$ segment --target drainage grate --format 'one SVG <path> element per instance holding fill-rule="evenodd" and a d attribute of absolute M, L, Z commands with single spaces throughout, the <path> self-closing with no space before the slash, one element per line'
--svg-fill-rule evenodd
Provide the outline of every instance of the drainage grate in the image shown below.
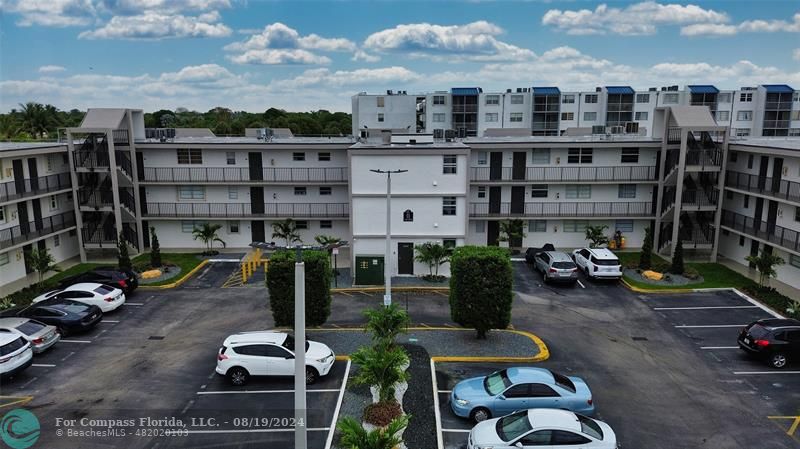
<path fill-rule="evenodd" d="M 151 336 L 147 339 L 150 340 L 162 340 L 166 337 L 162 336 Z"/>
<path fill-rule="evenodd" d="M 633 341 L 648 341 L 648 337 L 634 336 L 632 338 Z"/>

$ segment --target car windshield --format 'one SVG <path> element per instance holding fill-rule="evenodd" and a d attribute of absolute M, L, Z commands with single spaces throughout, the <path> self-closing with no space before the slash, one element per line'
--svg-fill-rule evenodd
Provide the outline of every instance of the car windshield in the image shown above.
<path fill-rule="evenodd" d="M 754 338 L 760 338 L 768 336 L 769 332 L 769 330 L 759 324 L 755 324 L 748 331 L 750 335 Z"/>
<path fill-rule="evenodd" d="M 594 258 L 592 262 L 596 265 L 603 266 L 615 266 L 619 265 L 619 261 L 615 259 L 604 259 Z"/>
<path fill-rule="evenodd" d="M 594 420 L 585 416 L 576 413 L 576 415 L 581 425 L 581 429 L 583 433 L 592 437 L 598 440 L 603 440 L 603 433 L 601 428 L 598 423 Z"/>
<path fill-rule="evenodd" d="M 293 336 L 291 335 L 287 335 L 286 339 L 283 343 L 282 346 L 287 349 L 293 352 L 294 352 L 295 344 L 295 340 Z M 305 345 L 305 349 L 307 353 L 309 347 L 310 346 L 308 341 L 306 340 Z"/>
<path fill-rule="evenodd" d="M 20 338 L 13 341 L 1 347 L 0 348 L 0 356 L 4 356 L 12 353 L 23 347 L 27 343 L 24 339 Z"/>
<path fill-rule="evenodd" d="M 94 289 L 94 292 L 101 294 L 101 295 L 109 293 L 113 291 L 113 287 L 112 287 L 105 285 L 101 285 Z"/>
<path fill-rule="evenodd" d="M 571 269 L 576 267 L 576 266 L 573 262 L 565 261 L 563 262 L 553 262 L 552 267 L 558 269 Z"/>
<path fill-rule="evenodd" d="M 561 387 L 574 393 L 576 392 L 576 388 L 573 382 L 567 377 L 561 374 L 551 371 L 550 371 L 554 378 L 555 383 Z"/>
<path fill-rule="evenodd" d="M 499 419 L 496 425 L 496 430 L 499 437 L 506 442 L 513 440 L 532 430 L 532 427 L 529 421 L 527 411 L 517 412 Z"/>
<path fill-rule="evenodd" d="M 486 390 L 490 395 L 494 396 L 499 394 L 512 384 L 511 383 L 507 375 L 506 370 L 502 370 L 494 373 L 488 376 L 484 380 L 484 386 Z"/>
<path fill-rule="evenodd" d="M 28 321 L 16 327 L 17 330 L 29 336 L 37 333 L 43 329 L 44 325 L 38 323 L 33 321 Z"/>

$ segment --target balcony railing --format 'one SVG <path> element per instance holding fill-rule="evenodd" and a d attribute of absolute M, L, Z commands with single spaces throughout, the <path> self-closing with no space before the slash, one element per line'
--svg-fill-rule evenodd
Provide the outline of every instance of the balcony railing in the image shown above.
<path fill-rule="evenodd" d="M 490 167 L 471 167 L 471 181 L 528 181 L 557 182 L 561 181 L 570 182 L 628 181 L 656 181 L 656 166 L 590 166 L 582 167 L 578 166 L 568 167 L 560 166 L 558 167 L 525 167 L 524 176 L 515 176 L 513 167 L 502 167 L 498 176 L 493 176 Z"/>
<path fill-rule="evenodd" d="M 23 179 L 22 186 L 18 185 L 17 181 L 12 181 L 0 184 L 0 202 L 3 202 L 50 192 L 71 188 L 71 180 L 70 173 L 61 173 L 35 178 Z"/>
<path fill-rule="evenodd" d="M 697 190 L 684 190 L 682 193 L 682 208 L 690 207 L 688 208 L 694 207 L 698 208 L 707 207 L 715 207 L 718 205 L 719 195 L 719 190 L 715 189 L 703 190 L 702 188 Z"/>
<path fill-rule="evenodd" d="M 201 217 L 218 218 L 241 217 L 245 218 L 250 217 L 285 218 L 290 217 L 324 218 L 349 217 L 349 203 L 270 203 L 264 204 L 264 211 L 253 211 L 250 203 L 148 203 L 146 205 L 146 211 L 143 215 L 150 217 L 172 217 L 176 218 L 187 217 Z"/>
<path fill-rule="evenodd" d="M 790 121 L 788 120 L 764 120 L 763 123 L 763 128 L 789 128 L 790 126 Z"/>
<path fill-rule="evenodd" d="M 722 214 L 721 225 L 735 230 L 747 235 L 753 236 L 789 250 L 796 251 L 800 251 L 800 232 L 773 224 L 771 225 L 764 221 L 723 209 Z"/>
<path fill-rule="evenodd" d="M 107 207 L 113 207 L 114 203 L 113 194 L 112 190 L 98 189 L 82 189 L 78 191 L 78 202 L 80 206 L 84 206 L 96 208 Z"/>
<path fill-rule="evenodd" d="M 287 183 L 306 182 L 330 183 L 341 182 L 347 182 L 349 177 L 349 169 L 345 167 L 305 168 L 262 168 L 261 179 L 251 179 L 249 168 L 243 167 L 145 167 L 143 182 L 198 182 L 221 183 L 246 181 L 261 182 L 283 182 Z"/>
<path fill-rule="evenodd" d="M 687 150 L 686 155 L 686 166 L 701 166 L 702 168 L 709 167 L 720 167 L 722 162 L 722 150 L 710 149 L 698 149 L 696 150 Z"/>
<path fill-rule="evenodd" d="M 117 167 L 130 177 L 132 177 L 132 165 L 130 156 L 128 151 L 116 150 L 115 153 L 115 159 Z"/>
<path fill-rule="evenodd" d="M 792 101 L 781 101 L 777 102 L 765 101 L 765 110 L 792 110 Z"/>
<path fill-rule="evenodd" d="M 129 135 L 127 129 L 116 129 L 112 131 L 113 141 L 115 145 L 129 145 Z"/>
<path fill-rule="evenodd" d="M 101 247 L 116 247 L 118 240 L 118 236 L 116 232 L 116 227 L 112 225 L 87 224 L 81 230 L 83 244 L 97 245 Z M 122 236 L 127 242 L 138 249 L 138 240 L 136 230 L 128 223 L 123 223 L 122 228 Z"/>
<path fill-rule="evenodd" d="M 530 202 L 517 204 L 507 203 L 501 203 L 493 205 L 489 203 L 471 203 L 470 208 L 470 215 L 476 217 L 573 217 L 577 218 L 592 217 L 652 217 L 654 214 L 652 202 Z"/>
<path fill-rule="evenodd" d="M 668 129 L 668 133 L 667 140 L 668 144 L 677 144 L 681 143 L 681 128 L 677 127 L 672 127 Z"/>
<path fill-rule="evenodd" d="M 725 186 L 748 191 L 772 197 L 796 202 L 800 202 L 800 183 L 792 181 L 780 180 L 777 192 L 773 188 L 773 178 L 731 171 L 727 171 L 726 174 Z"/>
<path fill-rule="evenodd" d="M 75 150 L 75 162 L 76 168 L 85 168 L 89 169 L 102 168 L 108 168 L 110 165 L 110 159 L 107 151 L 89 150 Z"/>
<path fill-rule="evenodd" d="M 478 105 L 453 105 L 452 108 L 452 112 L 455 113 L 477 113 L 478 111 Z"/>
<path fill-rule="evenodd" d="M 75 213 L 71 211 L 56 215 L 42 218 L 41 221 L 32 221 L 22 225 L 18 225 L 13 227 L 0 230 L 0 248 L 4 249 L 19 244 L 62 230 L 75 225 Z"/>

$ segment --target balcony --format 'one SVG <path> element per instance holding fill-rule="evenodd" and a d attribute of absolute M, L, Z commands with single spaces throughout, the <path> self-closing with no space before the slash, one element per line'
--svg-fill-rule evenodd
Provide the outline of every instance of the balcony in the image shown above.
<path fill-rule="evenodd" d="M 800 183 L 792 181 L 781 180 L 776 191 L 773 185 L 773 178 L 731 171 L 726 171 L 725 186 L 755 193 L 781 200 L 785 200 L 800 203 Z"/>
<path fill-rule="evenodd" d="M 0 249 L 4 249 L 30 241 L 43 236 L 63 230 L 75 225 L 75 213 L 71 211 L 49 217 L 45 217 L 40 221 L 32 221 L 23 225 L 18 225 L 13 227 L 0 230 Z"/>
<path fill-rule="evenodd" d="M 112 131 L 112 135 L 113 141 L 115 145 L 120 145 L 129 146 L 130 144 L 128 130 L 126 129 L 116 129 Z"/>
<path fill-rule="evenodd" d="M 777 102 L 767 101 L 765 103 L 765 110 L 785 110 L 790 111 L 792 108 L 792 101 L 781 101 Z"/>
<path fill-rule="evenodd" d="M 654 214 L 652 202 L 531 202 L 518 204 L 506 203 L 501 203 L 493 205 L 489 203 L 470 203 L 470 217 L 510 217 L 559 218 L 563 217 L 572 218 L 607 217 L 645 217 L 652 218 Z"/>
<path fill-rule="evenodd" d="M 83 245 L 85 246 L 101 248 L 108 247 L 116 247 L 118 242 L 118 236 L 116 232 L 116 228 L 113 224 L 100 226 L 96 223 L 87 223 L 81 230 Z M 138 249 L 138 237 L 136 231 L 132 225 L 128 223 L 123 223 L 122 228 L 122 235 L 125 241 Z"/>
<path fill-rule="evenodd" d="M 252 217 L 267 218 L 344 218 L 349 217 L 349 203 L 270 203 L 264 204 L 264 212 L 253 212 L 250 203 L 153 203 L 147 202 L 146 211 L 142 214 L 146 217 L 177 218 L 248 218 Z"/>
<path fill-rule="evenodd" d="M 460 105 L 454 104 L 452 107 L 452 112 L 455 113 L 477 113 L 478 111 L 478 104 Z"/>
<path fill-rule="evenodd" d="M 221 183 L 240 182 L 301 183 L 347 183 L 349 176 L 349 169 L 345 167 L 315 168 L 262 168 L 261 179 L 251 179 L 249 168 L 243 167 L 145 167 L 144 172 L 144 178 L 142 182 L 166 183 L 185 182 Z"/>
<path fill-rule="evenodd" d="M 23 179 L 21 183 L 17 181 L 12 181 L 0 184 L 0 203 L 42 194 L 71 188 L 71 180 L 70 173 L 61 173 L 35 178 Z"/>
<path fill-rule="evenodd" d="M 508 181 L 533 182 L 601 182 L 656 181 L 656 166 L 588 166 L 584 167 L 578 166 L 563 167 L 563 166 L 555 167 L 525 167 L 524 176 L 519 173 L 514 173 L 513 167 L 502 167 L 499 173 L 492 174 L 490 167 L 471 167 L 471 181 L 503 182 Z"/>
<path fill-rule="evenodd" d="M 691 149 L 686 151 L 686 158 L 685 165 L 688 171 L 690 166 L 692 167 L 699 168 L 702 172 L 707 168 L 717 169 L 721 167 L 722 161 L 722 150 L 714 149 Z"/>
<path fill-rule="evenodd" d="M 746 235 L 751 236 L 789 250 L 796 252 L 800 251 L 800 232 L 779 226 L 774 224 L 770 226 L 767 222 L 727 210 L 722 211 L 721 225 Z"/>
<path fill-rule="evenodd" d="M 716 210 L 719 198 L 719 189 L 698 189 L 696 190 L 684 190 L 682 193 L 682 197 L 681 206 L 683 210 Z"/>
<path fill-rule="evenodd" d="M 790 120 L 764 120 L 763 123 L 763 128 L 789 128 L 790 126 Z"/>

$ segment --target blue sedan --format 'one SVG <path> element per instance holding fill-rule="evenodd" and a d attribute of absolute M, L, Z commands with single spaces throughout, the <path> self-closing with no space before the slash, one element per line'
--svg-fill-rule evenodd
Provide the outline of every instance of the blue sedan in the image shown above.
<path fill-rule="evenodd" d="M 497 416 L 507 415 L 516 411 L 537 408 L 551 408 L 568 410 L 585 415 L 593 415 L 594 409 L 591 391 L 588 386 L 581 378 L 565 376 L 544 368 L 518 367 L 495 372 L 487 376 L 467 379 L 456 384 L 451 393 L 450 403 L 453 411 L 459 417 L 470 418 L 478 422 Z"/>

